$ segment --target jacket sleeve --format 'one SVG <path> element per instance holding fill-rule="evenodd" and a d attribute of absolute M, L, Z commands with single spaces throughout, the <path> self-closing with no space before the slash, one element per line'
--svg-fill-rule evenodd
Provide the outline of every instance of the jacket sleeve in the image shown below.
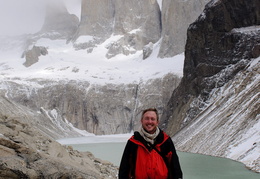
<path fill-rule="evenodd" d="M 133 144 L 129 139 L 125 147 L 120 164 L 119 168 L 119 172 L 118 177 L 120 179 L 129 179 L 133 177 L 131 176 L 134 176 L 135 169 L 135 165 L 136 157 L 137 146 Z"/>
<path fill-rule="evenodd" d="M 167 146 L 168 150 L 170 149 L 169 153 L 170 151 L 171 153 L 171 157 L 169 159 L 169 163 L 168 167 L 169 171 L 169 179 L 183 179 L 183 175 L 180 164 L 178 156 L 176 152 L 176 151 L 175 147 L 171 138 L 169 137 L 167 141 Z"/>

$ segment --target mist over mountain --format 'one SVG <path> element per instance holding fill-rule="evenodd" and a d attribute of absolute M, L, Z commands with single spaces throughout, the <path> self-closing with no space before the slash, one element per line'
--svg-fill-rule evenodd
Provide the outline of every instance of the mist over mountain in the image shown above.
<path fill-rule="evenodd" d="M 160 111 L 160 126 L 172 136 L 178 150 L 231 158 L 244 163 L 249 169 L 260 172 L 259 161 L 260 140 L 259 125 L 259 82 L 260 28 L 259 1 L 233 0 L 198 0 L 194 1 L 190 0 L 144 0 L 140 1 L 102 0 L 62 1 L 41 1 L 36 5 L 28 0 L 21 4 L 33 12 L 33 8 L 44 10 L 39 12 L 37 30 L 32 30 L 17 36 L 1 36 L 0 54 L 0 139 L 1 161 L 8 164 L 0 167 L 9 177 L 18 177 L 19 173 L 28 177 L 36 177 L 42 175 L 42 171 L 48 170 L 44 177 L 53 176 L 70 176 L 99 178 L 101 173 L 104 178 L 116 177 L 117 168 L 111 164 L 97 160 L 90 154 L 83 154 L 61 146 L 55 140 L 63 138 L 87 135 L 98 135 L 130 133 L 139 127 L 140 113 L 144 108 L 155 107 Z M 16 166 L 17 161 L 25 165 Z M 9 4 L 10 8 L 19 4 Z M 65 169 L 69 162 L 70 170 Z"/>

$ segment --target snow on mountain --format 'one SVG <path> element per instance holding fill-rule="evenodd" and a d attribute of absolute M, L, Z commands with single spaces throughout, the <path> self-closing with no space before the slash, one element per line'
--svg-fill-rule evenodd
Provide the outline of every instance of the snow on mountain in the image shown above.
<path fill-rule="evenodd" d="M 26 84 L 32 88 L 41 85 L 31 79 L 59 81 L 68 81 L 72 80 L 89 82 L 91 84 L 96 84 L 103 85 L 108 83 L 113 84 L 136 84 L 157 78 L 161 78 L 169 73 L 181 77 L 183 76 L 184 54 L 180 54 L 170 58 L 157 58 L 161 41 L 153 45 L 153 52 L 147 59 L 143 60 L 143 51 L 138 51 L 134 54 L 126 55 L 119 54 L 109 59 L 106 59 L 107 47 L 121 37 L 117 36 L 112 36 L 103 43 L 94 47 L 91 53 L 86 50 L 76 50 L 71 42 L 67 43 L 67 40 L 53 40 L 42 38 L 33 43 L 28 50 L 32 49 L 35 46 L 42 46 L 47 48 L 48 52 L 47 56 L 40 56 L 38 62 L 28 67 L 24 67 L 25 60 L 22 56 L 27 43 L 27 36 L 19 36 L 10 38 L 1 37 L 0 44 L 0 80 L 2 81 L 0 89 L 6 89 L 10 86 L 5 86 L 5 81 L 12 82 L 19 84 Z M 179 132 L 175 137 L 178 148 L 184 150 L 191 152 L 195 152 L 204 151 L 204 154 L 228 157 L 240 161 L 253 168 L 259 166 L 259 118 L 259 114 L 256 115 L 255 121 L 251 120 L 248 128 L 243 128 L 243 121 L 246 122 L 247 107 L 250 103 L 254 102 L 259 105 L 259 100 L 253 101 L 259 94 L 259 92 L 251 98 L 244 99 L 243 95 L 247 93 L 250 88 L 259 84 L 259 75 L 241 91 L 236 86 L 242 87 L 241 83 L 244 79 L 242 71 L 234 82 L 231 82 L 223 87 L 212 92 L 212 97 L 204 107 L 206 107 L 196 120 Z M 237 130 L 239 125 L 242 126 L 237 138 L 235 140 L 236 135 L 230 136 L 225 131 Z M 75 43 L 90 41 L 94 38 L 91 36 L 81 36 Z M 74 13 L 79 17 L 80 15 L 78 5 L 67 10 Z M 57 115 L 55 109 L 46 109 L 46 114 L 52 113 L 54 117 Z M 259 58 L 250 64 L 252 68 L 259 64 Z M 249 29 L 241 28 L 233 30 L 245 33 Z M 83 134 L 84 132 L 73 127 L 70 122 L 65 121 L 71 127 Z M 161 8 L 162 4 L 162 0 L 156 0 Z M 220 1 L 211 1 L 212 6 Z M 230 122 L 222 121 L 221 119 L 230 119 Z M 93 106 L 93 113 L 96 112 L 94 109 L 100 106 Z M 240 101 L 244 102 L 241 109 Z M 95 113 L 95 118 L 101 114 Z M 142 92 L 139 97 L 145 96 Z M 218 122 L 212 119 L 220 119 Z M 254 169 L 259 171 L 259 167 Z M 235 103 L 238 107 L 234 108 Z M 238 89 L 237 93 L 233 91 Z M 107 111 L 112 112 L 109 108 Z M 137 101 L 141 99 L 133 99 Z M 243 110 L 243 114 L 239 111 Z M 88 133 L 86 135 L 93 135 Z M 74 112 L 80 112 L 75 110 Z M 233 108 L 228 107 L 233 106 Z"/>
<path fill-rule="evenodd" d="M 184 53 L 171 58 L 161 59 L 157 57 L 159 46 L 159 42 L 153 46 L 155 47 L 152 55 L 147 60 L 142 60 L 142 51 L 140 51 L 135 54 L 126 56 L 124 55 L 117 55 L 115 58 L 107 59 L 105 55 L 107 51 L 106 46 L 114 41 L 118 37 L 114 36 L 98 46 L 90 53 L 84 50 L 75 50 L 70 42 L 68 45 L 65 40 L 60 40 L 40 39 L 33 45 L 38 46 L 45 46 L 48 50 L 48 55 L 39 57 L 39 62 L 27 68 L 22 64 L 26 61 L 21 56 L 21 51 L 17 50 L 20 46 L 19 42 L 14 50 L 4 48 L 0 46 L 3 51 L 0 56 L 0 68 L 1 78 L 13 78 L 18 77 L 24 79 L 31 79 L 33 78 L 57 80 L 65 79 L 72 80 L 79 80 L 88 81 L 93 84 L 100 84 L 111 83 L 115 84 L 126 83 L 137 83 L 141 80 L 144 81 L 155 78 L 161 77 L 169 73 L 173 73 L 179 76 L 182 76 L 184 56 Z"/>
<path fill-rule="evenodd" d="M 158 3 L 161 10 L 162 10 L 162 1 L 164 0 L 157 0 L 157 4 Z"/>
<path fill-rule="evenodd" d="M 61 130 L 68 129 L 63 125 L 66 120 L 75 127 L 96 134 L 106 134 L 123 133 L 128 132 L 138 125 L 139 118 L 136 117 L 143 108 L 152 104 L 162 109 L 167 102 L 173 87 L 177 86 L 182 76 L 184 59 L 184 54 L 180 54 L 174 57 L 162 59 L 157 57 L 159 49 L 160 42 L 153 45 L 153 52 L 147 59 L 143 60 L 142 50 L 129 56 L 120 54 L 110 59 L 106 59 L 107 45 L 117 39 L 117 36 L 113 36 L 101 44 L 96 46 L 90 54 L 87 50 L 78 50 L 74 49 L 73 44 L 60 39 L 56 40 L 51 40 L 46 38 L 42 38 L 31 44 L 27 49 L 44 46 L 47 50 L 49 54 L 40 56 L 37 63 L 32 64 L 28 67 L 24 67 L 25 58 L 21 58 L 22 54 L 22 50 L 25 43 L 23 38 L 5 40 L 7 45 L 0 45 L 1 52 L 0 59 L 0 90 L 7 98 L 19 101 L 22 105 L 29 106 L 35 110 L 40 111 L 54 124 L 56 123 L 48 116 L 52 111 L 57 110 L 58 120 L 63 120 Z M 81 38 L 92 39 L 89 36 Z M 173 83 L 167 83 L 170 79 Z M 98 122 L 99 128 L 95 127 Z"/>
<path fill-rule="evenodd" d="M 94 48 L 93 52 L 89 53 L 83 50 L 75 50 L 72 43 L 67 44 L 65 40 L 59 40 L 41 39 L 32 45 L 39 46 L 44 46 L 48 47 L 48 55 L 40 57 L 39 62 L 27 68 L 23 65 L 25 59 L 21 57 L 28 43 L 26 39 L 30 36 L 13 36 L 3 37 L 10 32 L 16 30 L 16 32 L 9 35 L 31 33 L 35 33 L 39 30 L 43 23 L 45 12 L 45 4 L 53 1 L 39 0 L 36 1 L 28 0 L 22 2 L 17 0 L 10 2 L 1 2 L 0 11 L 3 24 L 6 30 L 1 32 L 0 53 L 0 70 L 1 78 L 12 78 L 17 77 L 25 79 L 37 78 L 58 80 L 61 79 L 72 79 L 88 81 L 95 84 L 114 83 L 136 83 L 154 78 L 162 77 L 170 72 L 182 77 L 184 56 L 183 53 L 174 57 L 161 59 L 157 57 L 159 51 L 160 41 L 154 44 L 153 54 L 147 60 L 142 60 L 142 51 L 127 56 L 120 54 L 108 60 L 105 56 L 108 50 L 108 45 L 118 40 L 119 36 L 112 36 L 102 44 Z M 80 18 L 81 8 L 81 1 L 62 0 L 68 9 L 69 13 L 74 14 Z M 16 9 L 19 5 L 19 11 L 10 13 L 3 9 Z M 12 17 L 14 26 L 10 26 L 8 22 L 9 16 Z M 76 41 L 80 42 L 80 39 L 86 40 L 86 38 L 93 38 L 82 36 Z M 19 21 L 24 23 L 21 26 L 23 30 L 17 27 Z M 157 0 L 160 7 L 162 6 L 162 0 Z"/>
<path fill-rule="evenodd" d="M 259 104 L 260 102 L 259 97 L 260 93 L 259 91 L 260 77 L 259 73 L 260 57 L 259 57 L 251 61 L 246 70 L 243 70 L 236 75 L 233 80 L 229 82 L 220 88 L 216 88 L 211 92 L 209 100 L 205 102 L 203 111 L 190 123 L 174 136 L 175 143 L 178 149 L 195 153 L 200 153 L 210 155 L 230 158 L 237 161 L 243 162 L 248 167 L 255 171 L 259 172 L 260 168 L 259 164 L 260 160 L 260 130 L 259 132 L 260 125 Z M 232 64 L 223 72 L 225 73 L 232 68 Z M 195 102 L 193 105 L 197 105 Z"/>

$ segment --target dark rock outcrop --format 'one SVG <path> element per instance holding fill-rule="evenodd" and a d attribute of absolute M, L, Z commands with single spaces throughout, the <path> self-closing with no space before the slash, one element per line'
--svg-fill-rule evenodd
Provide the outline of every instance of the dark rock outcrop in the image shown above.
<path fill-rule="evenodd" d="M 25 52 L 24 51 L 24 55 L 26 60 L 24 64 L 22 64 L 26 67 L 28 67 L 38 62 L 40 56 L 42 55 L 44 56 L 48 54 L 48 50 L 44 47 L 38 46 L 33 46 L 33 48 L 32 49 Z"/>
<path fill-rule="evenodd" d="M 189 26 L 187 40 L 185 51 L 184 76 L 178 88 L 173 93 L 162 118 L 165 124 L 168 124 L 167 130 L 172 135 L 178 131 L 197 115 L 204 107 L 204 102 L 208 99 L 210 91 L 214 88 L 221 87 L 236 75 L 241 70 L 247 66 L 250 60 L 259 56 L 260 34 L 259 26 L 260 24 L 260 1 L 256 0 L 249 1 L 243 0 L 221 0 L 208 3 L 204 11 L 194 23 Z M 220 76 L 220 72 L 224 70 L 230 65 L 234 66 L 228 72 L 227 70 L 224 76 Z M 197 105 L 193 106 L 191 104 L 199 95 L 200 101 Z"/>
<path fill-rule="evenodd" d="M 152 54 L 153 50 L 153 43 L 149 43 L 148 45 L 144 46 L 143 51 L 143 59 L 145 60 L 147 58 Z"/>

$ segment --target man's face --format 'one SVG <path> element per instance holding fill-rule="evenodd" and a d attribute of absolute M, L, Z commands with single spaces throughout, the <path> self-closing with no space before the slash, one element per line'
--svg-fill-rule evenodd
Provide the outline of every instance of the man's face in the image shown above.
<path fill-rule="evenodd" d="M 143 115 L 143 119 L 142 117 L 141 121 L 142 126 L 148 133 L 153 134 L 156 130 L 157 125 L 158 127 L 158 122 L 156 114 L 154 111 L 148 111 Z"/>

